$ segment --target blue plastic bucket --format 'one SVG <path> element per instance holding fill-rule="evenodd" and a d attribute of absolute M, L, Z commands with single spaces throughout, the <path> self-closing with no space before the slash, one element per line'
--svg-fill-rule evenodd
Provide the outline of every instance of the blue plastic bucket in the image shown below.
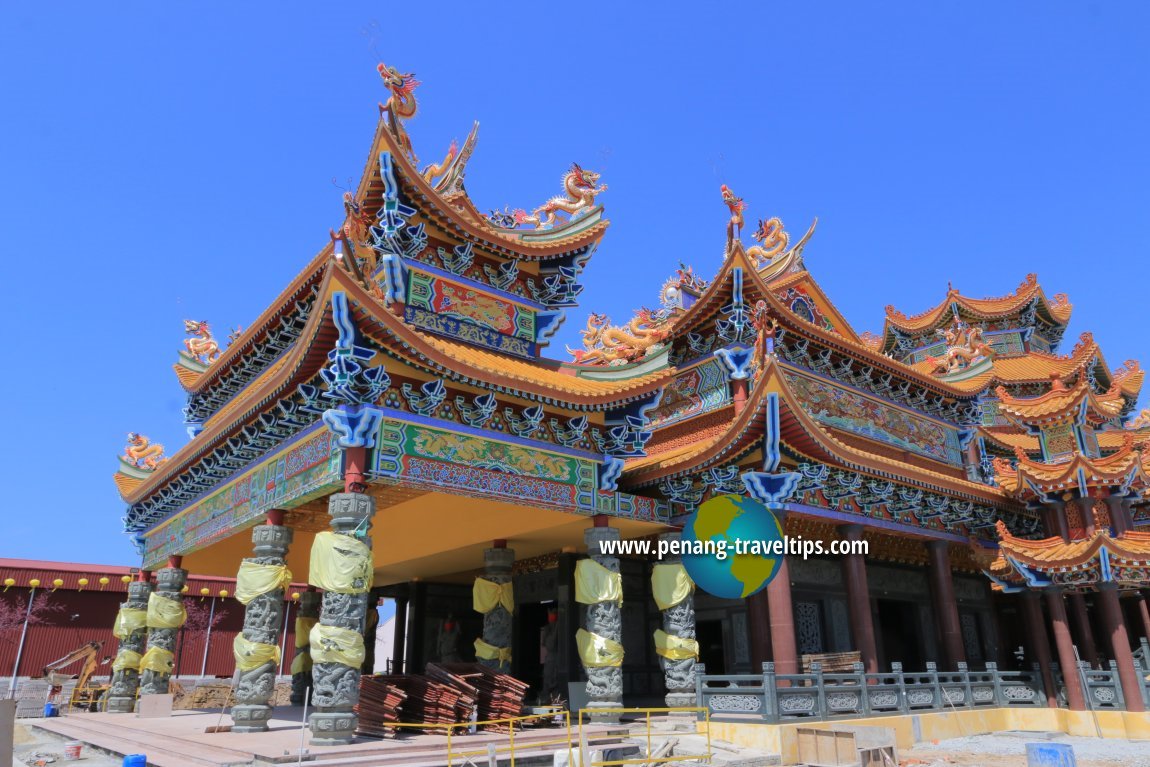
<path fill-rule="evenodd" d="M 1028 767 L 1077 767 L 1076 759 L 1072 748 L 1069 744 L 1053 743 L 1027 743 L 1026 747 Z"/>
<path fill-rule="evenodd" d="M 132 754 L 123 756 L 122 767 L 146 767 L 147 763 L 146 755 L 142 754 Z"/>
<path fill-rule="evenodd" d="M 44 709 L 43 716 L 47 718 L 48 717 L 54 717 L 58 716 L 58 708 L 56 704 L 52 703 L 45 703 Z"/>

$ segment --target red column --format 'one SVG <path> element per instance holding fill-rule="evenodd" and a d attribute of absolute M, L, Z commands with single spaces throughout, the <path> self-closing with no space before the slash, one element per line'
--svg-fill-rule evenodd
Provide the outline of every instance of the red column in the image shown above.
<path fill-rule="evenodd" d="M 1047 588 L 1045 592 L 1046 600 L 1060 665 L 1067 691 L 1068 706 L 1073 711 L 1085 710 L 1085 700 L 1071 636 L 1062 591 L 1054 588 Z"/>
<path fill-rule="evenodd" d="M 1141 712 L 1146 709 L 1142 699 L 1141 682 L 1138 676 L 1131 651 L 1127 631 L 1118 598 L 1117 583 L 1103 583 L 1098 586 L 1099 599 L 1106 633 L 1110 641 L 1111 656 L 1117 663 L 1119 676 L 1126 704 L 1126 711 Z"/>
<path fill-rule="evenodd" d="M 344 448 L 345 464 L 344 474 L 345 486 L 344 492 L 355 492 L 358 487 L 364 484 L 364 473 L 366 469 L 367 452 L 365 447 Z"/>
<path fill-rule="evenodd" d="M 1038 663 L 1046 694 L 1047 705 L 1052 708 L 1057 706 L 1057 692 L 1052 672 L 1049 642 L 1037 593 L 1028 590 L 1021 594 L 1022 615 L 1027 631 L 1027 637 L 1031 657 Z"/>
<path fill-rule="evenodd" d="M 1143 636 L 1150 640 L 1150 614 L 1145 597 L 1141 592 L 1136 592 L 1135 597 L 1142 625 Z"/>
<path fill-rule="evenodd" d="M 748 379 L 733 379 L 731 383 L 732 400 L 734 409 L 734 414 L 738 416 L 745 406 L 748 393 Z"/>
<path fill-rule="evenodd" d="M 869 590 L 864 557 L 858 553 L 844 555 L 842 562 L 844 580 L 846 584 L 851 632 L 855 647 L 860 652 L 861 660 L 867 673 L 876 673 L 878 668 L 876 640 L 871 610 Z M 863 526 L 858 524 L 842 525 L 838 530 L 844 540 L 855 542 L 863 540 Z"/>
<path fill-rule="evenodd" d="M 752 673 L 760 673 L 763 663 L 771 660 L 771 646 L 770 617 L 767 589 L 762 589 L 746 599 Z"/>
<path fill-rule="evenodd" d="M 954 590 L 947 541 L 930 541 L 926 544 L 930 557 L 930 566 L 931 588 L 945 662 L 948 669 L 956 669 L 958 663 L 966 660 Z"/>
<path fill-rule="evenodd" d="M 776 673 L 783 674 L 798 674 L 798 659 L 789 571 L 786 556 L 780 558 L 778 572 L 766 588 L 768 599 L 771 646 Z"/>
<path fill-rule="evenodd" d="M 1065 595 L 1069 605 L 1070 616 L 1073 623 L 1073 628 L 1078 640 L 1079 656 L 1093 668 L 1098 666 L 1099 661 L 1093 633 L 1090 623 L 1084 596 L 1076 592 Z"/>

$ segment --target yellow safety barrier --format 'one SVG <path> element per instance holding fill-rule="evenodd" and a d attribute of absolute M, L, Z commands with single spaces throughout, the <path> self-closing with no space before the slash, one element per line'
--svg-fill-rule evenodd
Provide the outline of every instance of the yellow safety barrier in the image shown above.
<path fill-rule="evenodd" d="M 621 716 L 632 715 L 643 715 L 646 725 L 646 755 L 628 759 L 591 761 L 580 767 L 614 767 L 618 765 L 646 765 L 656 761 L 660 764 L 693 761 L 709 764 L 713 756 L 710 729 L 710 710 L 705 707 L 668 707 L 664 708 L 623 708 L 606 710 L 602 709 L 581 709 L 578 713 L 579 748 L 597 739 L 616 738 L 614 734 L 592 735 L 588 738 L 584 731 L 584 718 L 594 715 L 608 713 Z M 651 718 L 652 714 L 674 714 L 677 713 L 705 714 L 707 753 L 703 754 L 652 757 L 652 741 Z"/>
<path fill-rule="evenodd" d="M 527 715 L 502 719 L 455 723 L 385 723 L 381 726 L 400 728 L 415 728 L 425 730 L 445 730 L 447 739 L 447 766 L 452 767 L 457 764 L 474 764 L 470 760 L 474 757 L 487 757 L 490 752 L 487 747 L 464 750 L 454 750 L 458 743 L 457 739 L 453 744 L 455 730 L 462 729 L 466 730 L 487 725 L 508 725 L 508 741 L 506 745 L 498 745 L 493 748 L 496 755 L 508 754 L 510 767 L 514 767 L 516 763 L 516 753 L 551 746 L 566 746 L 569 756 L 568 764 L 575 765 L 570 712 L 565 710 L 556 710 L 549 713 Z M 516 725 L 522 726 L 524 722 L 545 719 L 554 719 L 560 716 L 564 719 L 564 736 L 546 740 L 532 740 L 526 744 L 516 745 L 515 738 Z"/>

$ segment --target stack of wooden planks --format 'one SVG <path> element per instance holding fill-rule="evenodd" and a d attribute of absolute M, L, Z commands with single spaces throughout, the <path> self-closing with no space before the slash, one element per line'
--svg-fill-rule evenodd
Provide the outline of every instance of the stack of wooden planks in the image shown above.
<path fill-rule="evenodd" d="M 820 664 L 820 668 L 823 673 L 847 673 L 852 672 L 852 665 L 861 661 L 861 653 L 857 651 L 849 651 L 845 652 L 812 654 L 805 654 L 801 655 L 802 673 L 812 673 L 811 664 L 816 662 Z"/>
<path fill-rule="evenodd" d="M 479 691 L 467 680 L 449 671 L 444 664 L 429 663 L 426 668 L 427 676 L 439 683 L 452 688 L 458 695 L 455 708 L 455 722 L 468 722 L 476 715 L 479 696 Z"/>
<path fill-rule="evenodd" d="M 407 695 L 400 685 L 382 676 L 362 676 L 360 682 L 360 698 L 355 710 L 358 715 L 357 734 L 372 737 L 394 737 L 398 728 L 387 726 L 387 723 L 401 722 L 401 710 Z"/>
<path fill-rule="evenodd" d="M 476 690 L 476 717 L 478 721 L 504 720 L 520 715 L 529 685 L 509 675 L 500 673 L 480 663 L 452 663 L 450 664 L 439 664 L 436 668 L 461 680 Z M 506 732 L 509 726 L 505 725 L 485 725 L 483 729 L 501 732 Z M 427 668 L 431 674 L 434 663 Z"/>

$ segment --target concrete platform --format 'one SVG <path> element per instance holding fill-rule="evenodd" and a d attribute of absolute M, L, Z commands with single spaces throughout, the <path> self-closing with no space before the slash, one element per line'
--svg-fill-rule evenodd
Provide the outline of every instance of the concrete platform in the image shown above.
<path fill-rule="evenodd" d="M 266 764 L 296 764 L 300 759 L 302 708 L 277 707 L 267 733 L 205 733 L 204 729 L 220 722 L 219 712 L 178 711 L 166 718 L 138 718 L 135 714 L 75 713 L 64 717 L 20 720 L 24 724 L 84 742 L 89 746 L 114 755 L 145 754 L 149 765 L 160 767 L 225 767 Z M 311 733 L 305 733 L 303 762 L 313 767 L 406 765 L 412 767 L 431 767 L 447 764 L 447 736 L 442 734 L 405 734 L 394 740 L 358 739 L 354 744 L 343 746 L 309 746 L 305 740 Z M 566 727 L 524 729 L 515 733 L 516 761 L 527 756 L 548 756 L 557 749 L 566 749 Z M 506 734 L 480 732 L 469 735 L 458 731 L 451 738 L 454 765 L 466 764 L 460 751 L 478 761 L 476 754 L 485 754 L 490 743 L 506 755 L 509 740 Z M 587 725 L 584 730 L 601 742 L 627 737 L 625 728 L 607 725 Z M 563 739 L 563 746 L 537 744 Z M 222 725 L 232 724 L 229 716 L 223 716 Z M 578 732 L 573 727 L 572 738 L 577 744 Z"/>

